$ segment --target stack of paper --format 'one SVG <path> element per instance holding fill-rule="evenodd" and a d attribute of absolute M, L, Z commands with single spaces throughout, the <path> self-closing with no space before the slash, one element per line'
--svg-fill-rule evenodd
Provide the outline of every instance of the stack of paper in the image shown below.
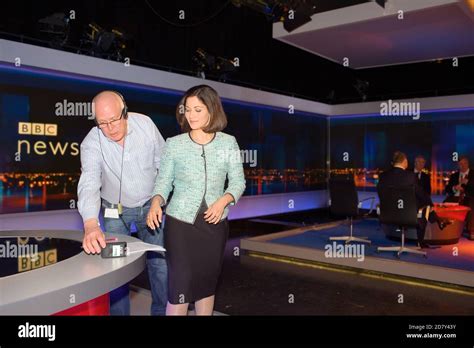
<path fill-rule="evenodd" d="M 127 250 L 126 254 L 129 255 L 134 253 L 150 251 L 161 252 L 165 252 L 166 250 L 162 247 L 158 245 L 151 244 L 142 242 L 143 241 L 136 241 L 138 242 L 127 243 Z"/>

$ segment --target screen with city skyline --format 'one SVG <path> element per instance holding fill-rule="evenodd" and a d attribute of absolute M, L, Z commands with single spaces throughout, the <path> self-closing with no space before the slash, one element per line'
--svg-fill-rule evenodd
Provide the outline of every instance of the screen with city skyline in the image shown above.
<path fill-rule="evenodd" d="M 0 70 L 0 118 L 1 126 L 0 149 L 0 213 L 10 213 L 74 208 L 77 201 L 77 184 L 80 174 L 80 143 L 94 125 L 87 110 L 68 109 L 71 105 L 89 102 L 96 93 L 105 89 L 119 90 L 126 97 L 129 110 L 145 114 L 151 117 L 165 139 L 180 133 L 174 114 L 182 93 L 161 89 L 136 86 L 80 76 L 2 66 Z M 327 149 L 326 117 L 297 111 L 290 113 L 286 110 L 223 99 L 224 108 L 228 117 L 228 127 L 223 131 L 235 136 L 241 148 L 247 184 L 245 195 L 256 195 L 325 189 L 326 170 L 325 165 Z"/>
<path fill-rule="evenodd" d="M 444 195 L 444 189 L 450 174 L 457 169 L 456 161 L 458 156 L 465 155 L 474 160 L 474 110 L 447 110 L 441 111 L 422 113 L 420 118 L 416 120 L 405 116 L 389 116 L 339 117 L 332 118 L 330 131 L 331 143 L 330 155 L 331 159 L 331 174 L 353 173 L 359 190 L 374 190 L 378 180 L 378 174 L 390 167 L 391 158 L 393 153 L 398 150 L 407 153 L 410 168 L 413 168 L 414 159 L 418 155 L 424 156 L 426 160 L 426 168 L 431 174 L 432 195 Z"/>

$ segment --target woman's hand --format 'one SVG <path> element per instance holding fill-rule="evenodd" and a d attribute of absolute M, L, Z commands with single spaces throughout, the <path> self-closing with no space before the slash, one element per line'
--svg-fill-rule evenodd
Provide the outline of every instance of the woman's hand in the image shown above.
<path fill-rule="evenodd" d="M 219 223 L 224 211 L 225 207 L 227 206 L 227 202 L 222 197 L 208 207 L 204 214 L 204 218 L 208 223 L 217 224 Z"/>
<path fill-rule="evenodd" d="M 161 222 L 162 222 L 162 210 L 160 205 L 161 201 L 161 197 L 158 195 L 152 199 L 152 201 L 147 217 L 147 224 L 150 228 L 154 230 L 159 227 Z"/>

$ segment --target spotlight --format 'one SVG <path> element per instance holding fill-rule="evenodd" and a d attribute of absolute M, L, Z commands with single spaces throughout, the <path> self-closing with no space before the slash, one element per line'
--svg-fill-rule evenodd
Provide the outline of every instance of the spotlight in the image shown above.
<path fill-rule="evenodd" d="M 192 58 L 196 70 L 197 76 L 202 78 L 206 78 L 206 74 L 213 75 L 217 76 L 219 80 L 224 80 L 227 78 L 227 74 L 237 70 L 232 60 L 227 58 L 221 57 L 219 56 L 217 57 L 207 52 L 203 48 L 198 48 Z"/>
<path fill-rule="evenodd" d="M 126 47 L 126 43 L 129 39 L 123 32 L 115 28 L 108 32 L 96 23 L 89 23 L 80 42 L 80 49 L 78 53 L 83 53 L 107 59 L 113 59 L 121 62 L 123 58 L 122 52 Z"/>
<path fill-rule="evenodd" d="M 200 48 L 198 48 L 192 58 L 193 63 L 196 67 L 197 76 L 203 78 L 204 80 L 206 76 L 205 73 L 211 71 L 215 65 L 215 57 L 207 53 L 204 49 Z"/>
<path fill-rule="evenodd" d="M 70 30 L 69 19 L 64 13 L 55 13 L 39 20 L 38 21 L 39 30 L 42 35 L 46 37 L 52 47 L 63 47 L 67 43 L 69 35 Z"/>
<path fill-rule="evenodd" d="M 314 13 L 314 4 L 310 1 L 302 1 L 300 2 L 296 2 L 294 7 L 290 9 L 286 9 L 286 12 L 284 18 L 283 23 L 284 29 L 290 32 L 298 28 L 311 21 L 311 17 Z"/>
<path fill-rule="evenodd" d="M 217 57 L 216 61 L 216 70 L 221 72 L 222 73 L 227 73 L 232 72 L 236 70 L 236 66 L 235 66 L 233 61 L 229 59 L 222 57 Z"/>
<path fill-rule="evenodd" d="M 240 7 L 245 6 L 250 8 L 257 12 L 259 12 L 263 14 L 268 18 L 266 19 L 273 19 L 274 17 L 273 10 L 275 6 L 275 1 L 271 1 L 267 2 L 262 0 L 232 0 L 233 5 L 240 8 Z"/>
<path fill-rule="evenodd" d="M 266 1 L 260 0 L 232 0 L 233 4 L 238 7 L 245 6 L 250 8 L 265 15 L 267 19 L 276 22 L 283 22 L 284 28 L 289 32 L 311 21 L 311 15 L 315 14 L 316 4 L 319 0 L 270 0 Z"/>
<path fill-rule="evenodd" d="M 236 7 L 240 7 L 244 6 L 252 9 L 265 15 L 267 19 L 276 22 L 283 22 L 284 29 L 290 32 L 311 21 L 312 15 L 328 11 L 332 11 L 340 8 L 347 7 L 369 2 L 375 2 L 380 6 L 384 8 L 387 0 L 345 0 L 343 1 L 331 0 L 250 0 L 231 0 Z"/>

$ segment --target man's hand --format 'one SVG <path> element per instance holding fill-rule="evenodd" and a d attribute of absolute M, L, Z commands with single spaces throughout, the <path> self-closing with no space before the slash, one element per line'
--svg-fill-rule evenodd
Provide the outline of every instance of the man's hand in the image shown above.
<path fill-rule="evenodd" d="M 161 196 L 157 195 L 152 199 L 152 201 L 147 217 L 147 225 L 153 230 L 154 230 L 159 227 L 159 226 L 162 221 L 162 211 L 160 203 L 161 203 Z"/>
<path fill-rule="evenodd" d="M 101 252 L 101 248 L 106 248 L 105 236 L 100 228 L 97 219 L 90 219 L 84 222 L 84 229 L 85 231 L 83 241 L 83 247 L 84 251 L 88 254 L 98 254 Z"/>

